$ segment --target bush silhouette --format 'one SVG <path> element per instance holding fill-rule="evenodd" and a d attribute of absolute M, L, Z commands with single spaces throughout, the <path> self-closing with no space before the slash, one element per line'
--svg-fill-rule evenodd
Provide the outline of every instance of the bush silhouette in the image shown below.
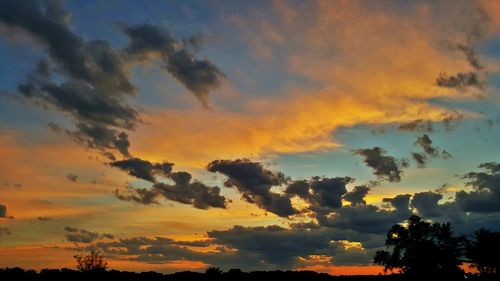
<path fill-rule="evenodd" d="M 205 276 L 207 279 L 208 280 L 220 280 L 223 274 L 223 272 L 220 268 L 216 267 L 208 267 L 205 272 Z"/>
<path fill-rule="evenodd" d="M 77 269 L 82 272 L 86 272 L 105 271 L 107 267 L 107 263 L 105 260 L 103 255 L 97 250 L 93 251 L 91 251 L 89 255 L 82 256 L 80 255 L 75 255 L 74 257 L 77 263 Z"/>
<path fill-rule="evenodd" d="M 450 223 L 441 224 L 437 223 L 430 223 L 414 215 L 409 218 L 406 225 L 395 224 L 387 233 L 386 244 L 388 251 L 377 251 L 374 258 L 374 262 L 385 266 L 385 270 L 397 270 L 409 280 L 423 280 L 427 279 L 434 280 L 437 278 L 444 280 L 458 280 L 463 279 L 464 273 L 460 266 L 462 261 L 460 260 L 463 250 L 463 239 L 459 237 L 454 237 L 451 225 Z"/>
<path fill-rule="evenodd" d="M 472 240 L 467 240 L 465 256 L 480 273 L 483 277 L 500 277 L 500 232 L 493 232 L 482 228 L 474 232 Z"/>

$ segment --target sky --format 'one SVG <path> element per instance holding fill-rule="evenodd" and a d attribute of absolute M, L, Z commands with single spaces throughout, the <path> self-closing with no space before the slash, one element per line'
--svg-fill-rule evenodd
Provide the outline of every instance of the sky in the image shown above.
<path fill-rule="evenodd" d="M 383 269 L 371 262 L 375 251 L 384 249 L 385 233 L 414 214 L 434 222 L 452 222 L 456 234 L 469 234 L 481 227 L 500 231 L 500 4 L 496 1 L 219 1 L 20 1 L 0 0 L 0 267 L 47 268 L 75 267 L 74 255 L 98 249 L 104 253 L 111 269 L 168 272 L 188 270 L 202 271 L 209 266 L 247 270 L 304 269 L 339 274 L 376 274 Z"/>

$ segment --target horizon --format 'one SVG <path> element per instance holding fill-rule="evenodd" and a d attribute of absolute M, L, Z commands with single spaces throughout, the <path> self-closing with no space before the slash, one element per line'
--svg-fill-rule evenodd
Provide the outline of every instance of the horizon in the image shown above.
<path fill-rule="evenodd" d="M 40 270 L 46 268 L 76 268 L 73 256 L 96 248 L 104 253 L 111 269 L 140 272 L 204 271 L 209 266 L 246 271 L 309 270 L 337 275 L 377 275 L 384 267 L 373 263 L 375 252 L 383 249 L 389 227 L 416 215 L 433 222 L 452 222 L 455 234 L 469 235 L 480 227 L 500 232 L 500 46 L 500 1 L 217 1 L 64 1 L 60 0 L 20 1 L 0 0 L 0 259 L 0 266 Z"/>

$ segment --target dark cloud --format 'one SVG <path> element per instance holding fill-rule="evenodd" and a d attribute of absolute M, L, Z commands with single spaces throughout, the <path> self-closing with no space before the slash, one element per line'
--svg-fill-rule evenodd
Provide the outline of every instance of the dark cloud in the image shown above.
<path fill-rule="evenodd" d="M 285 191 L 286 194 L 295 195 L 296 195 L 303 198 L 309 198 L 310 195 L 311 197 L 310 188 L 309 184 L 310 185 L 309 181 L 305 180 L 298 180 L 293 182 L 288 185 Z"/>
<path fill-rule="evenodd" d="M 114 193 L 117 198 L 123 201 L 125 201 L 137 203 L 147 205 L 156 204 L 154 205 L 160 204 L 158 200 L 158 192 L 156 189 L 144 188 L 136 188 L 128 186 L 127 189 L 129 191 L 123 194 L 117 189 Z"/>
<path fill-rule="evenodd" d="M 359 186 L 355 186 L 353 190 L 345 194 L 344 193 L 343 199 L 351 203 L 353 206 L 358 205 L 366 205 L 366 200 L 365 202 L 364 198 L 368 193 L 371 189 L 367 186 L 363 185 Z"/>
<path fill-rule="evenodd" d="M 238 159 L 236 160 L 215 160 L 208 164 L 207 170 L 211 172 L 218 172 L 228 177 L 225 183 L 225 187 L 236 187 L 242 194 L 243 199 L 279 216 L 286 217 L 298 213 L 292 206 L 289 196 L 282 194 L 272 192 L 271 189 L 274 186 L 280 186 L 287 183 L 288 180 L 282 172 L 275 172 L 265 169 L 261 163 L 251 161 L 247 159 Z"/>
<path fill-rule="evenodd" d="M 442 199 L 443 195 L 438 193 L 432 192 L 421 192 L 413 195 L 411 202 L 411 206 L 415 208 L 422 217 L 437 217 L 443 214 L 438 204 L 438 201 Z"/>
<path fill-rule="evenodd" d="M 487 171 L 483 172 L 471 172 L 462 177 L 469 180 L 468 184 L 474 189 L 469 192 L 465 191 L 460 191 L 456 193 L 455 201 L 462 210 L 470 212 L 487 213 L 500 212 L 500 204 L 498 204 L 500 197 L 500 164 L 491 162 L 492 163 L 484 163 L 478 166 Z"/>
<path fill-rule="evenodd" d="M 425 167 L 425 166 L 427 163 L 427 158 L 425 154 L 423 153 L 417 153 L 413 152 L 412 154 L 412 158 L 417 162 L 418 167 L 421 168 Z"/>
<path fill-rule="evenodd" d="M 253 227 L 235 226 L 226 230 L 214 230 L 207 233 L 209 239 L 194 241 L 179 241 L 168 238 L 158 237 L 152 238 L 138 237 L 109 242 L 98 242 L 94 245 L 105 252 L 107 256 L 127 257 L 132 260 L 150 263 L 166 263 L 177 260 L 186 260 L 199 261 L 226 269 L 243 267 L 250 270 L 288 269 L 292 267 L 299 267 L 312 255 L 334 256 L 335 264 L 356 264 L 369 263 L 374 253 L 374 244 L 383 245 L 385 237 L 367 234 L 362 236 L 349 231 L 338 229 L 317 228 L 308 230 L 304 229 L 288 229 L 275 225 L 265 227 Z M 345 249 L 343 243 L 347 238 L 363 242 L 364 249 Z M 185 246 L 196 247 L 212 246 L 216 250 L 210 251 L 199 251 Z"/>
<path fill-rule="evenodd" d="M 192 180 L 191 174 L 184 172 L 174 172 L 168 174 L 168 178 L 172 180 L 173 184 L 157 182 L 150 188 L 139 188 L 127 187 L 128 191 L 125 195 L 116 190 L 115 194 L 118 199 L 147 205 L 152 204 L 159 204 L 159 198 L 163 197 L 165 199 L 192 205 L 196 208 L 201 209 L 207 209 L 211 207 L 218 208 L 227 208 L 227 200 L 224 196 L 220 195 L 220 188 L 215 186 L 208 186 L 201 182 L 196 180 Z"/>
<path fill-rule="evenodd" d="M 89 243 L 95 240 L 99 237 L 99 233 L 95 232 L 93 232 L 83 229 L 78 229 L 71 227 L 65 227 L 64 230 L 69 233 L 65 234 L 68 241 L 73 242 L 85 243 Z"/>
<path fill-rule="evenodd" d="M 486 25 L 485 25 L 490 19 L 488 15 L 482 10 L 478 9 L 470 12 L 468 16 L 471 23 L 465 31 L 466 38 L 465 42 L 450 45 L 451 49 L 459 51 L 463 53 L 470 66 L 474 69 L 474 71 L 466 72 L 460 72 L 454 75 L 448 75 L 442 72 L 436 80 L 436 85 L 440 87 L 453 88 L 460 90 L 464 90 L 469 87 L 474 87 L 479 90 L 483 91 L 486 87 L 486 80 L 484 70 L 484 66 L 481 62 L 475 48 L 478 42 L 483 36 Z"/>
<path fill-rule="evenodd" d="M 384 246 L 385 233 L 392 225 L 402 222 L 415 212 L 424 217 L 439 221 L 451 221 L 458 232 L 469 233 L 485 223 L 495 229 L 500 228 L 500 217 L 494 215 L 494 210 L 479 210 L 462 209 L 458 192 L 456 201 L 440 202 L 444 195 L 436 192 L 420 192 L 413 195 L 403 194 L 390 198 L 384 198 L 381 206 L 366 204 L 365 197 L 369 190 L 369 185 L 360 185 L 347 192 L 346 184 L 352 183 L 354 179 L 347 177 L 326 178 L 314 177 L 308 180 L 293 181 L 279 173 L 266 170 L 261 164 L 245 160 L 235 160 L 238 168 L 232 167 L 233 161 L 226 161 L 214 163 L 222 166 L 208 166 L 209 170 L 223 171 L 228 177 L 228 186 L 244 186 L 256 177 L 262 178 L 251 183 L 278 186 L 287 183 L 283 196 L 298 196 L 310 204 L 305 214 L 311 218 L 311 222 L 290 223 L 290 228 L 273 225 L 265 227 L 251 227 L 237 226 L 224 230 L 216 230 L 207 232 L 208 239 L 199 241 L 176 241 L 171 239 L 158 237 L 153 239 L 140 237 L 110 242 L 99 242 L 95 244 L 114 255 L 125 255 L 133 260 L 150 263 L 167 262 L 175 260 L 190 260 L 229 267 L 242 267 L 259 269 L 278 268 L 288 268 L 306 263 L 311 255 L 322 255 L 333 258 L 336 264 L 349 264 L 370 263 L 374 251 Z M 489 196 L 495 195 L 489 190 L 499 185 L 500 163 L 486 163 L 479 166 L 487 171 L 469 173 L 465 177 L 476 190 L 467 194 L 482 190 L 490 192 Z M 178 184 L 190 183 L 191 177 L 184 173 L 171 173 L 172 180 Z M 211 246 L 216 250 L 208 252 L 195 251 L 185 246 L 204 247 Z M 343 244 L 348 242 L 360 242 L 361 247 L 348 249 Z M 493 202 L 498 202 L 498 198 L 491 197 L 486 207 L 491 207 Z M 254 170 L 252 175 L 244 174 L 244 166 Z M 487 212 L 492 215 L 486 218 L 477 212 Z M 352 203 L 349 205 L 342 205 L 342 199 Z"/>
<path fill-rule="evenodd" d="M 42 107 L 54 109 L 64 112 L 71 117 L 77 126 L 76 134 L 92 147 L 103 148 L 119 148 L 109 141 L 106 146 L 102 147 L 102 143 L 92 141 L 96 139 L 95 135 L 88 136 L 83 128 L 91 128 L 95 134 L 97 128 L 118 140 L 120 132 L 111 128 L 132 129 L 138 121 L 138 114 L 136 110 L 126 104 L 124 96 L 137 93 L 135 87 L 129 82 L 121 52 L 110 47 L 108 43 L 100 40 L 88 41 L 77 35 L 71 30 L 68 24 L 69 15 L 65 12 L 61 1 L 3 1 L 0 8 L 0 21 L 12 28 L 13 33 L 22 31 L 44 47 L 49 55 L 50 61 L 44 60 L 40 62 L 34 72 L 28 77 L 26 81 L 18 86 L 18 92 L 27 100 Z M 64 81 L 60 83 L 53 82 L 52 71 L 62 76 Z M 121 147 L 120 152 L 129 154 Z"/>
<path fill-rule="evenodd" d="M 341 208 L 342 204 L 342 196 L 347 193 L 346 185 L 353 182 L 355 179 L 348 177 L 322 178 L 317 177 L 313 177 L 310 183 L 312 194 L 308 199 L 311 204 L 313 209 L 323 209 L 325 208 L 329 210 Z"/>
<path fill-rule="evenodd" d="M 115 237 L 114 235 L 106 233 L 102 233 L 101 236 L 103 238 L 110 239 L 114 239 Z"/>
<path fill-rule="evenodd" d="M 422 148 L 425 153 L 417 153 L 413 152 L 412 157 L 417 163 L 418 167 L 425 167 L 428 160 L 427 155 L 433 158 L 440 157 L 446 159 L 452 157 L 450 153 L 445 150 L 440 151 L 437 147 L 433 146 L 433 142 L 427 134 L 423 134 L 422 136 L 419 136 L 414 144 Z"/>
<path fill-rule="evenodd" d="M 415 143 L 415 145 L 419 146 L 423 149 L 426 154 L 432 156 L 432 157 L 436 157 L 439 156 L 439 152 L 438 149 L 432 146 L 432 141 L 428 135 L 426 134 L 423 135 L 418 137 Z"/>
<path fill-rule="evenodd" d="M 209 91 L 219 86 L 224 75 L 213 63 L 207 60 L 197 60 L 185 47 L 182 41 L 175 40 L 166 29 L 148 24 L 142 24 L 144 25 L 126 26 L 122 28 L 125 34 L 127 34 L 131 40 L 127 49 L 132 54 L 139 56 L 145 56 L 149 53 L 156 53 L 160 55 L 165 62 L 164 68 L 198 97 L 203 104 L 207 106 L 207 98 Z M 184 42 L 198 49 L 200 41 L 193 37 L 185 40 Z"/>
<path fill-rule="evenodd" d="M 463 120 L 465 116 L 461 113 L 457 111 L 454 111 L 454 112 L 444 115 L 442 121 L 446 131 L 452 131 L 454 128 L 454 123 L 458 123 L 459 121 Z"/>
<path fill-rule="evenodd" d="M 224 75 L 214 64 L 207 60 L 199 60 L 185 47 L 198 47 L 200 42 L 193 37 L 185 41 L 173 39 L 167 31 L 162 28 L 147 24 L 121 28 L 131 41 L 125 49 L 114 48 L 105 40 L 88 40 L 74 32 L 70 26 L 70 14 L 66 12 L 62 1 L 1 1 L 0 6 L 0 23 L 8 27 L 8 32 L 25 34 L 30 37 L 47 52 L 48 58 L 39 62 L 35 70 L 18 87 L 18 91 L 24 99 L 38 106 L 63 112 L 71 118 L 76 128 L 75 130 L 66 130 L 52 125 L 51 129 L 68 135 L 74 140 L 91 148 L 98 149 L 110 159 L 116 158 L 108 150 L 116 150 L 125 157 L 130 157 L 129 149 L 130 145 L 126 131 L 135 129 L 140 120 L 138 110 L 127 103 L 127 98 L 137 94 L 137 89 L 129 80 L 129 66 L 139 63 L 151 63 L 156 57 L 146 56 L 146 52 L 157 52 L 165 62 L 165 69 L 189 89 L 206 105 L 208 92 L 219 86 Z"/>
<path fill-rule="evenodd" d="M 481 71 L 484 67 L 480 61 L 477 53 L 474 48 L 477 44 L 479 40 L 483 37 L 486 29 L 486 25 L 490 20 L 490 16 L 484 10 L 480 9 L 476 9 L 471 11 L 469 17 L 470 23 L 465 31 L 466 37 L 466 41 L 463 43 L 456 44 L 455 48 L 463 53 L 471 66 L 476 70 Z"/>
<path fill-rule="evenodd" d="M 7 227 L 0 227 L 0 237 L 5 236 L 11 235 L 11 233 Z"/>
<path fill-rule="evenodd" d="M 66 234 L 66 238 L 69 242 L 82 243 L 90 243 L 100 238 L 114 239 L 114 236 L 110 234 L 105 234 L 107 233 L 100 234 L 97 232 L 93 232 L 88 230 L 75 228 L 73 227 L 67 226 L 63 228 L 67 232 Z"/>
<path fill-rule="evenodd" d="M 131 157 L 129 151 L 130 143 L 128 139 L 128 135 L 124 132 L 120 132 L 116 130 L 108 128 L 109 127 L 98 125 L 89 125 L 81 123 L 75 126 L 79 129 L 76 131 L 65 130 L 66 134 L 74 141 L 87 146 L 90 148 L 100 149 L 104 155 L 111 160 L 115 159 L 113 154 L 103 150 L 106 149 L 116 149 L 125 157 Z"/>
<path fill-rule="evenodd" d="M 373 248 L 370 244 L 377 240 L 376 244 L 383 245 L 383 236 L 381 240 L 375 235 L 368 234 L 358 235 L 354 232 L 349 230 L 319 227 L 306 229 L 302 228 L 286 229 L 276 225 L 264 227 L 251 227 L 235 226 L 229 229 L 221 231 L 208 231 L 208 236 L 212 238 L 214 243 L 223 245 L 231 249 L 237 249 L 239 257 L 254 257 L 253 259 L 261 260 L 261 263 L 270 264 L 280 268 L 285 267 L 295 267 L 311 255 L 317 255 L 332 256 L 335 264 L 357 264 L 370 262 L 371 258 L 368 248 Z M 360 257 L 360 252 L 345 249 L 343 243 L 345 240 L 361 242 L 365 249 L 359 250 L 368 255 Z"/>
<path fill-rule="evenodd" d="M 128 135 L 124 132 L 113 128 L 129 129 L 133 129 L 138 121 L 138 113 L 113 96 L 104 96 L 104 93 L 98 92 L 98 88 L 83 82 L 71 82 L 60 84 L 56 84 L 49 81 L 30 81 L 23 84 L 19 85 L 18 90 L 23 97 L 41 106 L 57 109 L 70 115 L 74 121 L 76 130 L 64 130 L 52 123 L 49 125 L 52 131 L 59 133 L 64 133 L 76 142 L 87 146 L 93 148 L 102 150 L 107 149 L 117 149 L 124 157 L 130 157 Z"/>
<path fill-rule="evenodd" d="M 441 152 L 441 156 L 443 159 L 447 159 L 453 157 L 453 155 L 448 152 L 449 151 L 443 150 Z"/>
<path fill-rule="evenodd" d="M 104 252 L 107 256 L 123 258 L 128 260 L 154 264 L 163 263 L 167 263 L 180 260 L 199 261 L 228 269 L 235 267 L 241 267 L 246 264 L 251 267 L 255 257 L 250 256 L 242 257 L 243 254 L 232 251 L 228 251 L 221 247 L 214 251 L 202 252 L 189 249 L 185 246 L 196 247 L 204 247 L 209 245 L 213 245 L 210 240 L 186 241 L 177 241 L 169 238 L 159 237 L 152 238 L 140 237 L 134 237 L 110 242 L 98 242 L 91 246 L 80 247 L 80 249 L 85 251 L 97 248 Z M 247 262 L 245 264 L 244 258 Z"/>
<path fill-rule="evenodd" d="M 226 208 L 227 203 L 225 197 L 220 195 L 220 188 L 216 186 L 210 187 L 199 181 L 192 181 L 190 173 L 184 172 L 176 172 L 169 175 L 175 184 L 157 183 L 152 186 L 162 195 L 167 199 L 185 204 L 190 204 L 199 209 L 207 209 L 211 207 L 218 208 Z"/>
<path fill-rule="evenodd" d="M 5 205 L 1 204 L 0 205 L 0 218 L 6 218 L 7 216 L 7 207 Z"/>
<path fill-rule="evenodd" d="M 326 235 L 319 231 L 311 232 L 304 230 L 289 230 L 276 225 L 264 227 L 251 227 L 235 226 L 230 229 L 221 231 L 210 231 L 207 233 L 209 237 L 214 239 L 214 243 L 224 245 L 230 248 L 234 248 L 241 252 L 252 253 L 257 255 L 263 262 L 278 265 L 284 265 L 289 266 L 295 263 L 297 258 L 301 256 L 314 255 L 333 255 L 335 248 L 330 243 L 333 237 Z"/>
<path fill-rule="evenodd" d="M 389 204 L 398 211 L 407 212 L 409 209 L 409 204 L 411 196 L 410 194 L 401 194 L 403 195 L 398 195 L 392 198 L 383 198 L 383 202 L 391 203 Z"/>
<path fill-rule="evenodd" d="M 399 130 L 404 131 L 412 132 L 415 131 L 423 132 L 427 132 L 429 133 L 434 131 L 432 124 L 430 121 L 425 121 L 421 119 L 418 119 L 413 121 L 405 123 L 400 124 L 398 128 Z"/>
<path fill-rule="evenodd" d="M 22 186 L 23 185 L 19 183 L 15 183 L 5 182 L 1 184 L 0 185 L 0 186 L 4 187 L 8 187 L 21 188 Z"/>
<path fill-rule="evenodd" d="M 445 73 L 441 73 L 436 80 L 436 85 L 440 87 L 449 88 L 454 88 L 462 90 L 468 87 L 475 87 L 481 90 L 485 89 L 485 82 L 482 77 L 481 77 L 475 72 L 470 72 L 466 73 L 458 73 L 455 75 L 448 75 Z"/>
<path fill-rule="evenodd" d="M 69 181 L 74 182 L 76 183 L 78 179 L 78 176 L 76 174 L 70 173 L 66 175 L 66 177 Z"/>
<path fill-rule="evenodd" d="M 155 176 L 158 175 L 165 177 L 168 177 L 172 170 L 174 164 L 169 162 L 157 163 L 153 163 L 149 161 L 136 158 L 131 158 L 123 160 L 116 161 L 109 163 L 110 166 L 118 168 L 123 171 L 126 171 L 129 175 L 148 181 L 155 183 L 156 181 Z"/>
<path fill-rule="evenodd" d="M 206 60 L 197 60 L 186 50 L 179 50 L 170 56 L 167 64 L 166 69 L 189 89 L 207 106 L 207 97 L 210 90 L 219 87 L 223 74 L 214 64 Z"/>
<path fill-rule="evenodd" d="M 44 216 L 37 217 L 37 220 L 42 221 L 51 221 L 52 219 L 52 217 L 45 216 Z"/>
<path fill-rule="evenodd" d="M 367 166 L 371 167 L 374 171 L 373 173 L 380 179 L 386 180 L 390 182 L 399 182 L 403 173 L 402 169 L 408 166 L 408 163 L 403 159 L 399 160 L 391 156 L 387 156 L 385 150 L 379 147 L 372 147 L 374 148 L 359 149 L 355 151 L 355 153 L 364 157 L 365 159 L 364 161 Z"/>
<path fill-rule="evenodd" d="M 477 70 L 481 70 L 485 67 L 480 63 L 480 61 L 475 50 L 472 46 L 464 44 L 459 44 L 455 47 L 459 50 L 464 54 L 467 60 L 472 67 Z"/>
<path fill-rule="evenodd" d="M 406 195 L 399 195 L 393 198 L 384 198 L 383 201 L 389 204 L 388 208 L 383 208 L 372 205 L 365 205 L 361 204 L 345 206 L 335 211 L 335 213 L 327 218 L 320 222 L 322 225 L 339 229 L 348 229 L 356 232 L 362 235 L 368 233 L 373 234 L 382 235 L 394 224 L 402 221 L 410 216 L 411 212 L 409 206 L 410 195 L 404 194 Z"/>

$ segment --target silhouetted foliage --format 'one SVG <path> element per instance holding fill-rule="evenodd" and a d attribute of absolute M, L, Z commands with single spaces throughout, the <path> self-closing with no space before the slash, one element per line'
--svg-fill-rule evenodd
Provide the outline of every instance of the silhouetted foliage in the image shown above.
<path fill-rule="evenodd" d="M 395 224 L 387 233 L 386 244 L 388 251 L 377 251 L 374 258 L 374 262 L 385 266 L 385 270 L 397 270 L 409 280 L 441 279 L 442 280 L 458 280 L 463 279 L 464 273 L 460 267 L 463 248 L 463 238 L 453 236 L 452 228 L 450 223 L 438 224 L 440 223 L 431 223 L 423 220 L 419 217 L 414 215 L 409 218 L 406 225 Z"/>
<path fill-rule="evenodd" d="M 474 232 L 472 240 L 467 240 L 465 256 L 480 273 L 482 276 L 489 277 L 497 277 L 500 281 L 500 232 L 493 232 L 482 228 Z"/>
<path fill-rule="evenodd" d="M 83 272 L 96 271 L 102 271 L 106 270 L 107 266 L 107 262 L 105 261 L 104 256 L 100 253 L 101 252 L 97 250 L 95 251 L 91 251 L 89 255 L 82 256 L 80 255 L 75 255 L 74 257 L 77 263 L 77 268 L 78 270 Z"/>
<path fill-rule="evenodd" d="M 223 272 L 220 268 L 216 267 L 210 267 L 206 269 L 205 274 L 206 278 L 209 280 L 220 280 L 223 274 Z"/>

